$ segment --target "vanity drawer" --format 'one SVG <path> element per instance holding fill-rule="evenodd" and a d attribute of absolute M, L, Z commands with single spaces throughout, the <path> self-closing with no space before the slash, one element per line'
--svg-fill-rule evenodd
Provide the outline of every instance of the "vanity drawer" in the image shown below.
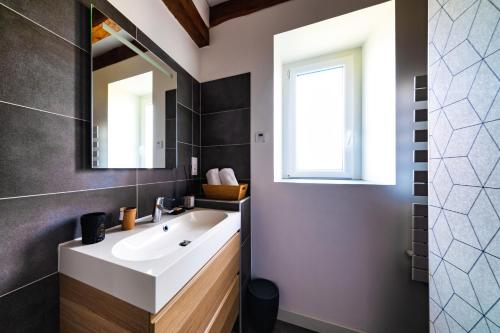
<path fill-rule="evenodd" d="M 187 333 L 191 332 L 195 333 L 204 332 L 214 320 L 213 318 L 221 311 L 225 301 L 228 297 L 228 293 L 234 290 L 233 286 L 235 280 L 240 281 L 238 276 L 240 261 L 240 235 L 238 232 L 188 283 L 167 305 L 156 314 L 151 315 L 151 332 L 178 332 Z M 234 319 L 226 325 L 234 325 Z M 227 320 L 232 319 L 228 317 Z"/>
<path fill-rule="evenodd" d="M 205 331 L 205 333 L 230 333 L 232 329 L 238 315 L 239 309 L 239 294 L 240 290 L 239 285 L 239 277 L 236 277 L 233 281 L 230 288 L 225 295 L 223 300 L 216 312 L 209 325 Z"/>

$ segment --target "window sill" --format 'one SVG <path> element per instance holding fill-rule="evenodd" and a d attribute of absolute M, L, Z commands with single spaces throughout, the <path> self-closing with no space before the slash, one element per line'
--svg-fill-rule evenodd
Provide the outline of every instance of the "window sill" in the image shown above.
<path fill-rule="evenodd" d="M 308 184 L 327 184 L 350 185 L 378 185 L 387 186 L 396 185 L 395 183 L 381 182 L 362 180 L 353 180 L 331 179 L 297 178 L 283 178 L 281 179 L 275 179 L 274 182 L 277 183 L 285 183 Z"/>

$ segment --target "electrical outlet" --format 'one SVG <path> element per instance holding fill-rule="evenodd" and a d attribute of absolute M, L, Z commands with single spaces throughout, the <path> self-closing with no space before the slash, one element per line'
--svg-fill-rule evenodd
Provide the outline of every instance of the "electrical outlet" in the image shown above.
<path fill-rule="evenodd" d="M 197 157 L 192 157 L 191 162 L 191 175 L 194 176 L 198 175 L 198 166 Z"/>

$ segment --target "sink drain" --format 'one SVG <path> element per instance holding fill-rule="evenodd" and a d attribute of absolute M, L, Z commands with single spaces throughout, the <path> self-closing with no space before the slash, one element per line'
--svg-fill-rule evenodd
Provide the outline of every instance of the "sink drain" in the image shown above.
<path fill-rule="evenodd" d="M 185 240 L 181 242 L 180 241 L 179 245 L 184 247 L 190 244 L 192 242 L 188 240 Z"/>

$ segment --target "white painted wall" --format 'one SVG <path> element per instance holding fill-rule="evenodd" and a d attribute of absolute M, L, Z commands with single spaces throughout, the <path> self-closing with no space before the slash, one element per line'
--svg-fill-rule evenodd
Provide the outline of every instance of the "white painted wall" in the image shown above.
<path fill-rule="evenodd" d="M 144 1 L 130 0 L 109 0 L 109 2 L 138 27 L 191 75 L 196 79 L 200 79 L 200 50 L 188 34 L 182 27 L 161 0 L 148 0 Z"/>
<path fill-rule="evenodd" d="M 253 275 L 273 279 L 281 289 L 280 306 L 284 309 L 372 333 L 413 332 L 427 332 L 427 286 L 410 280 L 410 262 L 404 253 L 408 245 L 408 230 L 411 220 L 412 100 L 413 75 L 426 72 L 426 28 L 427 6 L 425 0 L 396 0 L 397 30 L 397 117 L 396 121 L 397 149 L 397 186 L 305 184 L 273 183 L 273 35 L 382 2 L 378 0 L 293 0 L 250 15 L 226 22 L 211 29 L 211 45 L 201 49 L 201 82 L 251 71 L 252 135 L 256 131 L 265 131 L 270 139 L 264 144 L 252 144 L 252 224 Z"/>
<path fill-rule="evenodd" d="M 396 147 L 395 135 L 395 47 L 394 10 L 389 10 L 390 14 L 385 13 L 383 19 L 378 22 L 362 47 L 363 70 L 362 121 L 363 134 L 362 143 L 363 179 L 379 184 L 393 185 L 395 183 L 396 169 L 395 151 Z"/>

